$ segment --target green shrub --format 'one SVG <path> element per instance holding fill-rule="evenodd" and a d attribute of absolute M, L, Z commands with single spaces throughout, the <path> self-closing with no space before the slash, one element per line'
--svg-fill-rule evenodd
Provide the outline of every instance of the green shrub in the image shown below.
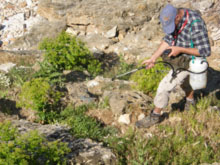
<path fill-rule="evenodd" d="M 40 69 L 35 73 L 34 73 L 33 77 L 36 78 L 47 78 L 51 84 L 52 84 L 56 85 L 60 87 L 64 86 L 64 82 L 65 80 L 61 71 L 56 70 L 56 68 L 55 68 L 49 63 L 47 63 L 49 62 L 45 60 L 39 63 L 40 67 Z"/>
<path fill-rule="evenodd" d="M 64 158 L 65 154 L 69 153 L 70 151 L 65 143 L 60 142 L 56 141 L 52 142 L 49 142 L 43 137 L 38 134 L 37 131 L 33 131 L 22 135 L 20 135 L 15 127 L 14 127 L 9 123 L 0 123 L 0 142 L 1 140 L 0 147 L 0 164 L 22 164 L 20 165 L 31 164 L 35 165 L 42 164 L 48 165 L 57 164 L 66 164 L 66 159 Z"/>
<path fill-rule="evenodd" d="M 84 105 L 76 108 L 68 107 L 66 109 L 61 112 L 60 119 L 63 122 L 68 124 L 71 128 L 71 132 L 72 132 L 74 136 L 82 138 L 90 138 L 96 140 L 100 140 L 104 138 L 106 136 L 110 134 L 112 133 L 110 132 L 114 131 L 113 129 L 106 127 L 104 127 L 102 123 L 98 122 L 96 119 L 85 114 L 88 109 L 88 107 Z"/>
<path fill-rule="evenodd" d="M 53 117 L 54 114 L 55 116 L 57 111 L 58 113 L 61 107 L 60 104 L 60 100 L 63 94 L 62 92 L 58 91 L 55 90 L 50 84 L 48 80 L 49 79 L 41 78 L 37 78 L 35 79 L 30 80 L 32 81 L 25 82 L 21 89 L 21 93 L 20 91 L 19 96 L 17 103 L 17 106 L 26 108 L 27 109 L 32 109 L 38 111 L 40 117 L 43 121 Z"/>
<path fill-rule="evenodd" d="M 138 71 L 133 74 L 132 75 L 130 79 L 131 80 L 135 82 L 135 86 L 134 84 L 133 87 L 134 89 L 142 91 L 147 94 L 151 94 L 155 95 L 157 88 L 159 84 L 159 83 L 162 79 L 168 72 L 169 68 L 165 67 L 163 64 L 159 63 L 152 68 L 147 70 L 145 69 L 143 69 Z"/>
<path fill-rule="evenodd" d="M 33 70 L 32 68 L 20 67 L 14 67 L 9 71 L 8 75 L 11 81 L 13 86 L 19 86 L 23 85 L 23 83 L 31 79 L 33 74 Z"/>
<path fill-rule="evenodd" d="M 40 45 L 40 49 L 45 51 L 44 56 L 45 60 L 49 62 L 55 69 L 59 71 L 66 70 L 73 70 L 82 71 L 86 70 L 92 74 L 95 75 L 101 72 L 101 63 L 97 60 L 94 57 L 85 45 L 85 44 L 75 37 L 71 36 L 67 33 L 66 32 L 62 32 L 58 37 L 54 39 L 50 39 L 48 38 L 43 41 Z"/>
<path fill-rule="evenodd" d="M 15 127 L 12 127 L 10 122 L 6 122 L 4 123 L 0 123 L 0 141 L 8 141 L 12 140 L 18 135 L 17 131 Z"/>

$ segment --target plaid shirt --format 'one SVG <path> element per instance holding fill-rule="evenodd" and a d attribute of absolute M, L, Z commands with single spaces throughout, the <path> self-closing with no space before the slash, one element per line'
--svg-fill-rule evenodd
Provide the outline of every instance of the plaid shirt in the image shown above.
<path fill-rule="evenodd" d="M 186 19 L 186 10 L 188 10 L 189 14 L 188 22 L 187 23 L 183 30 L 182 30 L 180 34 L 178 34 L 175 46 L 190 48 L 191 46 L 191 39 L 195 48 L 197 48 L 200 54 L 200 56 L 205 57 L 210 56 L 211 52 L 207 29 L 206 30 L 206 25 L 204 21 L 201 17 L 200 14 L 195 11 L 193 11 L 189 9 L 184 9 L 185 13 L 184 16 L 179 24 L 177 28 L 178 30 L 182 25 L 183 23 Z M 172 34 L 168 34 L 170 35 L 167 35 L 162 39 L 166 42 L 171 46 L 172 46 L 172 42 L 174 41 L 174 38 Z M 201 20 L 194 23 L 192 22 L 196 20 Z M 187 54 L 182 54 L 185 55 Z"/>

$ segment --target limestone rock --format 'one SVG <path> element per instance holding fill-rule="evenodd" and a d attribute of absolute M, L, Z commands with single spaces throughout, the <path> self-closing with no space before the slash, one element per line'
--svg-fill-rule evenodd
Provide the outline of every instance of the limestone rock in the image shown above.
<path fill-rule="evenodd" d="M 129 125 L 130 123 L 130 114 L 123 114 L 125 115 L 121 115 L 118 120 L 119 123 L 125 124 Z"/>
<path fill-rule="evenodd" d="M 95 101 L 97 99 L 95 98 L 90 96 L 90 94 L 89 94 L 85 84 L 81 83 L 77 83 L 78 82 L 74 83 L 68 83 L 65 85 L 67 89 L 67 95 L 65 97 L 66 102 L 68 102 L 75 106 L 77 106 L 90 103 Z"/>
<path fill-rule="evenodd" d="M 7 72 L 15 66 L 16 66 L 16 64 L 9 62 L 10 63 L 1 64 L 0 67 L 0 71 L 3 71 L 7 73 Z"/>

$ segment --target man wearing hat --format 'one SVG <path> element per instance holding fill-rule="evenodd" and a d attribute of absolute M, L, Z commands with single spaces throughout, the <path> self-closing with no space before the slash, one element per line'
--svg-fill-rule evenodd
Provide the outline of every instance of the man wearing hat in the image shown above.
<path fill-rule="evenodd" d="M 205 58 L 211 54 L 211 50 L 209 41 L 208 34 L 205 23 L 198 12 L 189 9 L 183 8 L 176 8 L 170 4 L 167 4 L 162 10 L 160 14 L 160 21 L 162 25 L 164 33 L 166 34 L 161 43 L 159 47 L 155 52 L 150 59 L 144 61 L 143 64 L 145 64 L 147 69 L 152 68 L 159 57 L 162 57 L 164 61 L 166 61 L 174 65 L 174 68 L 184 68 L 188 69 L 188 65 L 190 60 L 192 56 L 201 56 Z M 189 72 L 185 71 L 180 72 L 173 80 L 172 75 L 172 71 L 170 71 L 164 78 L 160 83 L 158 88 L 157 93 L 154 99 L 154 103 L 155 107 L 149 115 L 143 119 L 136 122 L 136 126 L 139 128 L 146 128 L 151 126 L 162 121 L 163 119 L 161 112 L 168 104 L 170 92 L 178 85 L 184 85 L 183 91 L 184 90 L 186 94 L 186 102 L 185 107 L 189 107 L 189 105 L 193 105 L 195 103 L 193 95 L 193 91 L 188 82 Z M 172 51 L 166 56 L 162 53 L 169 48 Z"/>

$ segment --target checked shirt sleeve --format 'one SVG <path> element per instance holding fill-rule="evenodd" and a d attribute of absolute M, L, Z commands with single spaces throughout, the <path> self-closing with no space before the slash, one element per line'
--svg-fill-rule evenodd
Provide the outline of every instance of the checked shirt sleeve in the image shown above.
<path fill-rule="evenodd" d="M 169 46 L 171 46 L 174 39 L 172 35 L 168 35 L 168 33 L 163 39 L 165 42 L 169 44 Z"/>
<path fill-rule="evenodd" d="M 210 56 L 211 52 L 210 44 L 208 36 L 208 34 L 205 23 L 202 21 L 198 21 L 200 22 L 195 22 L 192 26 L 191 33 L 191 37 L 194 47 L 198 49 L 199 52 L 202 57 L 206 57 Z"/>

